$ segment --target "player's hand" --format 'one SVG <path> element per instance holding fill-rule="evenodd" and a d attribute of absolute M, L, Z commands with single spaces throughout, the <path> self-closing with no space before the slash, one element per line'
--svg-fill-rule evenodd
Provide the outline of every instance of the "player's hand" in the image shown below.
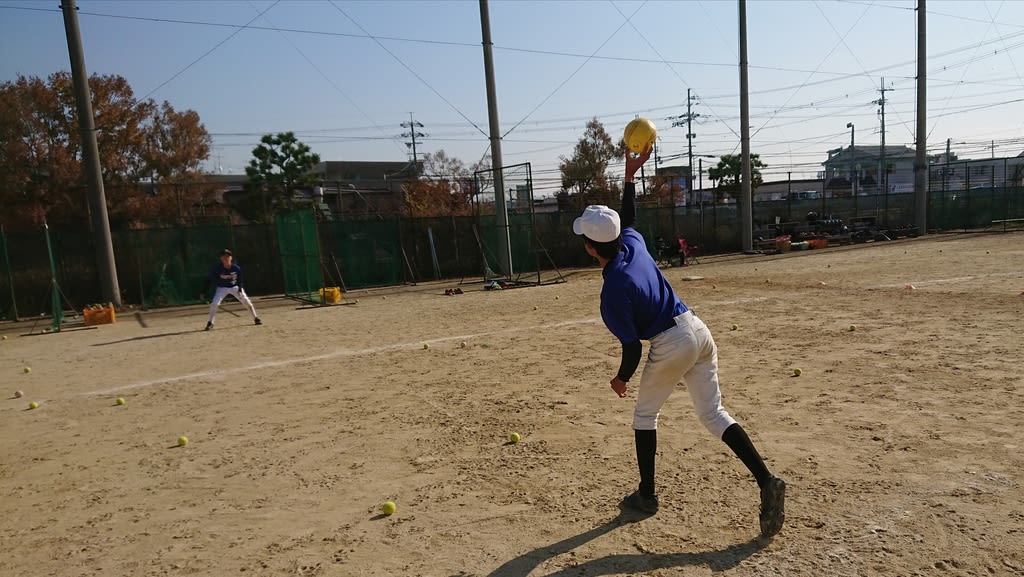
<path fill-rule="evenodd" d="M 634 175 L 651 156 L 653 149 L 650 145 L 641 153 L 634 158 L 630 152 L 626 152 L 625 165 L 626 163 L 625 174 L 625 179 L 627 183 L 633 181 Z"/>
<path fill-rule="evenodd" d="M 621 398 L 625 398 L 627 394 L 628 383 L 622 380 L 617 376 L 610 381 L 610 385 L 614 392 Z"/>

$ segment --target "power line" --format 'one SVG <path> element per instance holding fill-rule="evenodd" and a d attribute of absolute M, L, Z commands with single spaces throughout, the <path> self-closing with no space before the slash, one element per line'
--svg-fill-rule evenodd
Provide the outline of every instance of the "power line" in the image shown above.
<path fill-rule="evenodd" d="M 325 80 L 340 94 L 382 134 L 386 135 L 385 131 L 370 118 L 368 114 L 336 83 L 311 59 L 282 31 L 277 30 L 283 39 Z M 262 12 L 260 15 L 272 28 L 275 25 Z M 401 150 L 401 146 L 398 143 L 392 136 L 391 141 Z M 255 10 L 259 10 L 249 1 L 249 5 Z"/>
<path fill-rule="evenodd" d="M 158 90 L 172 81 L 231 39 L 278 4 L 281 0 L 276 0 L 273 4 L 262 11 L 245 25 L 237 29 L 211 48 L 166 80 L 151 90 L 138 100 L 143 101 Z"/>
<path fill-rule="evenodd" d="M 488 135 L 482 129 L 446 98 L 412 68 L 403 61 L 374 36 L 370 35 L 368 31 L 364 28 L 332 0 L 328 0 L 330 4 L 363 32 L 366 36 L 372 40 L 422 83 L 451 108 L 486 137 Z"/>
<path fill-rule="evenodd" d="M 501 137 L 503 138 L 514 130 L 542 106 L 560 90 L 564 86 L 618 33 L 641 8 L 646 4 L 646 0 L 630 16 L 626 21 L 613 31 L 611 35 L 606 38 L 596 50 L 550 93 L 518 122 Z"/>

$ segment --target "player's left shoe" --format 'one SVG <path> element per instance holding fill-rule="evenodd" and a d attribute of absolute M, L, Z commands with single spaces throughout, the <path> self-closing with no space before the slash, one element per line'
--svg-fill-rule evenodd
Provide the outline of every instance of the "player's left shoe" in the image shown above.
<path fill-rule="evenodd" d="M 782 479 L 773 475 L 761 490 L 760 528 L 762 537 L 771 537 L 779 533 L 783 525 L 785 517 L 784 507 L 786 484 Z"/>
<path fill-rule="evenodd" d="M 254 320 L 254 324 L 257 325 L 262 325 L 262 322 L 260 318 L 256 317 Z"/>

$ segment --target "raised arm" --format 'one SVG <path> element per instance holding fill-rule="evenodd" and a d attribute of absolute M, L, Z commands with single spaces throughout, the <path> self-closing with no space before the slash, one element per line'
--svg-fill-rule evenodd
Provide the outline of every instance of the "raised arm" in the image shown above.
<path fill-rule="evenodd" d="M 632 227 L 636 224 L 635 179 L 635 174 L 650 157 L 652 151 L 652 147 L 648 147 L 639 155 L 634 157 L 628 152 L 626 153 L 625 164 L 626 165 L 624 186 L 621 209 L 619 213 L 622 228 Z"/>

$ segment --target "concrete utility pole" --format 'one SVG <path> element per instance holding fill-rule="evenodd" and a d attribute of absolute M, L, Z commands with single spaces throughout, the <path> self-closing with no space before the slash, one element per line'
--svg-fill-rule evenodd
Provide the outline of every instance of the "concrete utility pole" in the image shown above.
<path fill-rule="evenodd" d="M 850 148 L 851 154 L 851 167 L 850 171 L 851 177 L 851 189 L 854 202 L 854 214 L 857 215 L 857 186 L 859 179 L 859 172 L 856 165 L 855 134 L 855 124 L 851 122 L 846 125 L 851 131 L 851 144 Z"/>
<path fill-rule="evenodd" d="M 407 147 L 410 147 L 412 151 L 413 169 L 415 176 L 419 177 L 417 147 L 416 137 L 424 138 L 427 135 L 418 131 L 418 127 L 423 129 L 424 125 L 414 120 L 412 111 L 410 114 L 410 121 L 401 123 L 400 126 L 404 128 L 408 128 L 408 132 L 402 133 L 402 137 L 407 138 L 411 138 L 411 142 L 406 143 Z"/>
<path fill-rule="evenodd" d="M 83 167 L 86 175 L 89 194 L 88 201 L 90 211 L 93 240 L 96 246 L 97 268 L 103 299 L 120 309 L 121 301 L 104 189 L 93 113 L 87 72 L 77 16 L 76 0 L 62 0 L 61 7 L 63 14 L 75 95 L 78 120 L 82 146 Z"/>
<path fill-rule="evenodd" d="M 885 104 L 886 102 L 885 93 L 894 89 L 886 89 L 884 85 L 884 76 L 880 82 L 880 88 L 881 98 L 876 103 L 880 104 L 881 118 L 881 138 L 880 161 L 881 170 L 880 177 L 884 192 L 883 219 L 883 226 L 887 231 L 888 227 L 888 197 L 889 193 L 888 180 L 888 172 L 886 162 L 886 142 L 885 138 L 886 134 L 885 123 Z"/>
<path fill-rule="evenodd" d="M 916 81 L 917 85 L 916 151 L 914 164 L 916 212 L 915 224 L 920 234 L 927 234 L 927 213 L 929 196 L 928 191 L 928 170 L 926 150 L 927 95 L 926 68 L 927 59 L 926 46 L 926 17 L 925 0 L 918 0 L 917 77 Z"/>
<path fill-rule="evenodd" d="M 494 71 L 491 34 L 489 20 L 488 0 L 479 0 L 486 87 L 488 106 L 493 177 L 495 190 L 495 208 L 498 226 L 498 256 L 503 273 L 508 277 L 513 275 L 507 209 L 503 187 L 501 141 Z"/>
<path fill-rule="evenodd" d="M 740 205 L 742 229 L 742 251 L 749 252 L 753 251 L 752 224 L 752 186 L 751 177 L 749 99 L 746 12 L 746 0 L 739 0 L 740 86 L 741 144 L 742 163 Z"/>
<path fill-rule="evenodd" d="M 687 187 L 692 194 L 694 189 L 693 184 L 693 172 L 692 168 L 693 152 L 692 140 L 696 137 L 692 130 L 692 123 L 693 119 L 701 115 L 692 113 L 692 104 L 697 100 L 697 96 L 692 96 L 691 89 L 687 88 L 687 112 L 684 116 L 676 117 L 672 124 L 673 127 L 681 127 L 685 125 L 687 132 L 686 136 L 688 143 L 688 160 Z"/>

